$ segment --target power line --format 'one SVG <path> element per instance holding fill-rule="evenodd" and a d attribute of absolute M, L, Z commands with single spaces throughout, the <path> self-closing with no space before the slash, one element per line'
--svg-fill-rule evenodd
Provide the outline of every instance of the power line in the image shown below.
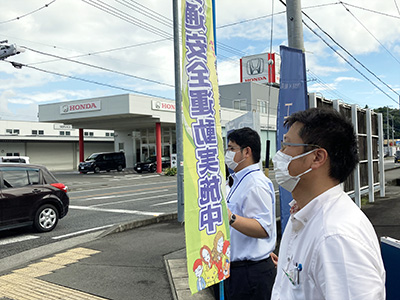
<path fill-rule="evenodd" d="M 335 49 L 327 42 L 316 32 L 306 23 L 303 20 L 303 24 L 312 32 L 316 35 L 330 48 L 338 55 L 348 64 L 357 72 L 368 81 L 383 93 L 393 101 L 397 104 L 398 104 L 398 101 L 397 101 L 389 95 L 373 82 L 360 71 L 352 64 L 341 54 Z"/>
<path fill-rule="evenodd" d="M 400 16 L 400 10 L 397 4 L 396 0 L 394 0 L 395 5 L 397 10 Z"/>
<path fill-rule="evenodd" d="M 99 0 L 96 2 L 93 0 L 81 0 L 84 2 L 103 11 L 116 17 L 132 24 L 159 36 L 172 40 L 173 38 L 172 34 L 158 28 L 150 24 L 128 14 L 118 9 Z M 245 52 L 242 51 L 222 43 L 218 43 L 219 49 L 241 56 L 245 55 Z M 162 17 L 166 20 L 170 21 L 172 25 L 172 20 L 166 17 Z M 153 17 L 161 15 L 155 11 Z M 150 9 L 143 5 L 140 6 L 152 12 Z M 152 13 L 146 12 L 147 17 L 153 14 Z"/>
<path fill-rule="evenodd" d="M 220 29 L 233 26 L 242 24 L 267 18 L 282 14 L 286 13 L 286 11 L 282 11 L 278 12 L 267 15 L 257 17 L 236 22 L 223 25 L 219 26 L 217 26 L 217 29 Z M 335 2 L 335 3 L 322 4 L 310 6 L 302 8 L 303 9 L 309 9 L 322 7 L 327 6 L 335 5 L 340 4 L 339 2 Z"/>
<path fill-rule="evenodd" d="M 152 25 L 142 21 L 139 19 L 128 14 L 101 1 L 96 2 L 92 0 L 81 0 L 84 2 L 99 9 L 120 19 L 128 22 L 136 26 L 159 36 L 172 39 L 172 35 L 171 34 L 160 29 Z"/>
<path fill-rule="evenodd" d="M 116 89 L 122 90 L 130 92 L 137 94 L 145 95 L 147 96 L 161 98 L 170 100 L 174 100 L 166 97 L 160 96 L 159 96 L 148 93 L 138 91 L 113 85 L 99 82 L 78 77 L 64 74 L 52 71 L 45 70 L 40 68 L 31 66 L 13 61 L 6 60 L 2 60 L 2 61 L 11 63 L 14 67 L 19 68 L 19 69 L 23 67 L 29 68 L 38 71 L 46 73 L 63 77 L 67 78 L 81 81 L 94 84 L 111 88 Z"/>
<path fill-rule="evenodd" d="M 384 46 L 368 29 L 352 12 L 348 9 L 344 3 L 341 3 L 346 10 L 348 12 L 358 21 L 360 25 L 364 27 L 364 28 L 386 51 L 388 54 L 400 64 L 400 61 Z"/>
<path fill-rule="evenodd" d="M 28 47 L 22 46 L 24 48 L 37 53 L 48 56 L 54 57 L 58 59 L 64 60 L 76 63 L 94 68 L 100 69 L 101 70 L 118 74 L 149 82 L 174 88 L 174 85 L 172 85 L 158 81 L 153 80 L 133 75 L 113 70 L 102 67 L 97 66 L 90 64 L 74 60 L 51 54 L 36 50 Z"/>
<path fill-rule="evenodd" d="M 383 93 L 389 98 L 397 104 L 400 102 L 396 100 L 384 91 L 370 79 L 359 70 L 348 60 L 328 43 L 323 37 L 314 30 L 303 20 L 302 19 L 302 23 L 313 33 L 318 37 L 333 51 L 338 55 L 349 65 L 357 72 L 369 82 L 373 85 L 379 90 Z M 314 21 L 304 12 L 302 10 L 302 14 L 304 15 L 311 21 L 327 36 L 344 51 L 357 62 L 380 81 L 395 93 L 400 96 L 398 93 L 385 83 L 383 81 L 367 68 L 360 62 L 349 52 L 345 49 L 338 43 L 326 32 Z M 279 0 L 282 4 L 286 6 L 286 3 L 283 2 L 283 0 Z"/>
<path fill-rule="evenodd" d="M 306 13 L 302 12 L 309 20 L 313 23 L 327 36 L 338 46 L 347 54 L 352 58 L 359 64 L 368 72 L 377 79 L 388 88 L 393 92 L 399 96 L 400 96 L 400 94 L 382 80 L 374 73 L 371 71 L 362 63 L 347 50 L 342 46 L 330 35 L 319 26 L 314 20 L 309 17 Z M 362 73 L 357 70 L 361 75 Z M 308 27 L 310 26 L 305 25 Z M 373 82 L 371 81 L 370 81 L 371 83 Z M 396 101 L 395 101 L 396 103 L 398 102 Z"/>
<path fill-rule="evenodd" d="M 362 7 L 361 7 L 344 2 L 340 1 L 340 3 L 344 3 L 345 5 L 349 6 L 363 10 L 371 12 L 377 14 L 383 15 L 388 17 L 397 18 L 395 19 L 400 19 L 400 16 L 391 15 L 386 13 L 381 12 L 370 9 L 369 9 Z"/>
<path fill-rule="evenodd" d="M 338 90 L 334 88 L 332 88 L 329 84 L 324 81 L 313 72 L 312 71 L 308 69 L 306 73 L 310 73 L 314 78 L 316 82 L 327 90 L 327 92 L 339 98 L 339 99 L 346 100 L 351 103 L 357 102 L 343 94 Z"/>
<path fill-rule="evenodd" d="M 74 56 L 68 57 L 68 59 L 78 58 L 82 57 L 89 56 L 117 51 L 128 49 L 136 47 L 148 45 L 160 42 L 170 40 L 168 39 L 158 39 L 160 40 L 156 40 L 148 42 L 132 45 L 121 47 L 104 50 L 93 52 L 88 53 Z M 61 59 L 52 59 L 54 60 L 49 60 L 40 62 L 32 63 L 29 65 L 34 65 L 51 62 L 58 61 Z"/>
<path fill-rule="evenodd" d="M 161 14 L 158 13 L 141 4 L 136 1 L 131 0 L 132 3 L 128 3 L 128 1 L 124 0 L 114 0 L 117 2 L 135 11 L 140 13 L 157 22 L 163 25 L 172 27 L 174 22 Z"/>
<path fill-rule="evenodd" d="M 18 20 L 20 20 L 22 18 L 37 12 L 43 9 L 48 7 L 50 5 L 56 1 L 57 0 L 54 0 L 52 1 L 47 4 L 46 4 L 43 6 L 30 12 L 10 20 L 0 22 L 0 25 L 3 24 Z"/>

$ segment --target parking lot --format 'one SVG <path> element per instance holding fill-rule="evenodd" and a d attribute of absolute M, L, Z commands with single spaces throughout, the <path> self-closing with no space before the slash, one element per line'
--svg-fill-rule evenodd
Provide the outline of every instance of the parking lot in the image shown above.
<path fill-rule="evenodd" d="M 177 211 L 176 177 L 172 177 L 149 173 L 137 174 L 131 170 L 122 172 L 107 172 L 83 174 L 76 172 L 69 172 L 53 173 L 58 180 L 68 186 L 69 190 L 70 204 L 69 213 L 65 218 L 60 220 L 56 228 L 51 232 L 39 234 L 29 227 L 0 232 L 0 259 L 5 258 L 32 249 L 44 246 L 50 247 L 56 242 L 106 229 L 116 224 L 147 218 Z"/>

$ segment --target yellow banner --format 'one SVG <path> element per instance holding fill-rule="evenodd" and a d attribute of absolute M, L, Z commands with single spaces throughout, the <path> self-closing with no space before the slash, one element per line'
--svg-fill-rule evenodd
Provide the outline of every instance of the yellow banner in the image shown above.
<path fill-rule="evenodd" d="M 220 121 L 220 112 L 219 95 L 214 46 L 213 20 L 211 0 L 187 0 L 182 2 L 182 24 L 183 70 L 182 75 L 183 128 L 184 172 L 184 183 L 185 227 L 187 262 L 190 290 L 194 293 L 219 282 L 229 276 L 230 252 L 230 243 L 229 228 L 225 197 L 225 169 L 223 144 Z"/>

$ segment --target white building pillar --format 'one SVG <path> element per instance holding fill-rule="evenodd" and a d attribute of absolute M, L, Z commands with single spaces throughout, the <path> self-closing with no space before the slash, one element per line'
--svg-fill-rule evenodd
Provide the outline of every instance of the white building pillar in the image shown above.
<path fill-rule="evenodd" d="M 116 152 L 123 151 L 124 151 L 126 160 L 126 167 L 128 168 L 132 168 L 134 167 L 134 163 L 136 160 L 135 156 L 136 156 L 134 144 L 134 140 L 132 136 L 132 131 L 115 131 L 114 134 L 114 148 Z"/>

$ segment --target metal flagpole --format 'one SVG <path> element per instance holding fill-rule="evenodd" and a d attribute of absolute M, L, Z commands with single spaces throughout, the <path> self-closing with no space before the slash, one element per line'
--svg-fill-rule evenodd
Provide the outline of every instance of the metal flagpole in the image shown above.
<path fill-rule="evenodd" d="M 182 108 L 181 85 L 180 60 L 180 53 L 179 49 L 180 45 L 179 40 L 179 21 L 178 0 L 173 0 L 173 16 L 174 38 L 174 50 L 175 72 L 175 86 L 176 120 L 176 140 L 177 162 L 177 199 L 178 197 L 177 208 L 178 222 L 184 222 L 184 205 L 183 174 L 183 148 L 182 115 Z"/>

